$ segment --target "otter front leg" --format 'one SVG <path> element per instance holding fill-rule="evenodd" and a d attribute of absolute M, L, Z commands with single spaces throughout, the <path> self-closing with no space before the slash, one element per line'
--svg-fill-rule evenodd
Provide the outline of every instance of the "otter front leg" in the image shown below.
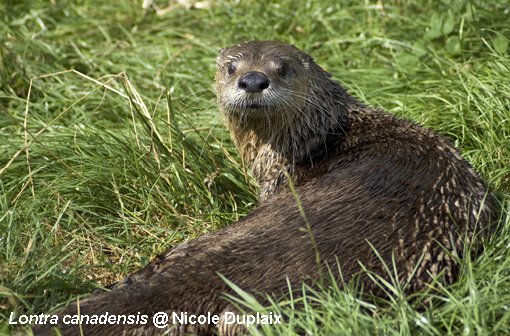
<path fill-rule="evenodd" d="M 217 325 L 218 334 L 221 336 L 238 336 L 247 334 L 247 328 L 242 324 L 237 324 L 236 317 L 240 313 L 233 305 L 229 305 L 220 313 L 220 319 Z"/>

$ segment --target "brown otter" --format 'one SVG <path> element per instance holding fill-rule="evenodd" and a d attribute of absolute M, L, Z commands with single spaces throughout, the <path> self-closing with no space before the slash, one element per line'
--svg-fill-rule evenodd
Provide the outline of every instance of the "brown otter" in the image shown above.
<path fill-rule="evenodd" d="M 389 278 L 377 254 L 390 266 L 394 260 L 399 281 L 406 283 L 407 292 L 418 291 L 438 276 L 446 283 L 454 281 L 458 273 L 458 260 L 463 256 L 465 243 L 479 246 L 495 213 L 495 204 L 481 180 L 448 140 L 415 124 L 365 106 L 352 97 L 306 54 L 295 47 L 281 42 L 254 41 L 221 50 L 216 77 L 218 101 L 236 145 L 242 156 L 250 165 L 261 187 L 259 207 L 246 217 L 226 228 L 179 245 L 159 257 L 149 265 L 112 287 L 112 291 L 95 294 L 79 303 L 80 315 L 132 315 L 136 320 L 131 324 L 84 324 L 80 327 L 62 322 L 63 316 L 79 314 L 75 303 L 59 312 L 59 327 L 64 335 L 78 334 L 81 327 L 85 335 L 157 335 L 169 330 L 155 328 L 151 319 L 156 312 L 221 315 L 234 310 L 221 294 L 233 292 L 219 274 L 251 293 L 285 293 L 289 283 L 295 287 L 304 282 L 314 283 L 325 266 L 330 266 L 335 276 L 340 277 L 337 261 L 344 279 L 348 280 L 361 271 L 360 263 L 384 278 Z M 238 335 L 243 327 L 220 320 L 217 324 L 169 324 L 170 335 L 219 333 L 225 335 Z M 377 294 L 378 287 L 366 277 L 361 277 L 364 288 Z M 52 326 L 48 324 L 34 329 L 36 335 L 48 335 Z M 288 189 L 290 177 L 295 188 L 295 193 Z M 300 214 L 296 194 L 306 215 Z M 136 319 L 141 313 L 148 317 Z"/>

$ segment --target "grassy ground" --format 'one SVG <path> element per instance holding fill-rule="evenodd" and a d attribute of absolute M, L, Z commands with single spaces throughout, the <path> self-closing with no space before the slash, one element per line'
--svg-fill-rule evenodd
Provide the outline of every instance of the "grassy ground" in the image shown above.
<path fill-rule="evenodd" d="M 37 2 L 6 0 L 0 3 L 0 333 L 9 333 L 8 317 L 10 312 L 27 313 L 47 312 L 70 299 L 117 280 L 149 262 L 157 254 L 182 241 L 227 225 L 250 211 L 256 203 L 256 187 L 248 177 L 227 135 L 216 107 L 213 86 L 216 54 L 221 47 L 249 39 L 279 39 L 293 43 L 311 54 L 357 97 L 371 104 L 416 121 L 454 139 L 464 155 L 486 179 L 508 212 L 510 205 L 510 14 L 507 0 L 410 1 L 296 1 L 284 0 L 273 3 L 222 1 L 200 2 L 206 8 L 167 7 L 169 3 L 159 0 L 159 12 L 152 7 L 143 10 L 141 1 L 59 0 Z M 278 302 L 270 310 L 282 310 L 291 317 L 279 328 L 252 332 L 261 334 L 293 335 L 300 331 L 312 335 L 370 334 L 391 335 L 477 335 L 510 334 L 510 221 L 502 218 L 500 234 L 489 243 L 486 252 L 474 262 L 466 262 L 464 274 L 458 284 L 442 290 L 423 312 L 398 295 L 381 309 L 360 300 L 353 291 L 330 288 L 319 293 L 307 291 L 307 301 L 297 309 L 294 303 Z"/>

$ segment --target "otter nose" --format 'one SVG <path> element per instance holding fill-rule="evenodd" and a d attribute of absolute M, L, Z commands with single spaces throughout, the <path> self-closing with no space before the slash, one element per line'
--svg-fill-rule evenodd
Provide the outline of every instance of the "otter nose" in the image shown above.
<path fill-rule="evenodd" d="M 238 87 L 248 92 L 252 93 L 261 92 L 265 89 L 269 87 L 269 80 L 266 75 L 260 72 L 254 71 L 247 73 L 240 78 L 238 82 Z"/>

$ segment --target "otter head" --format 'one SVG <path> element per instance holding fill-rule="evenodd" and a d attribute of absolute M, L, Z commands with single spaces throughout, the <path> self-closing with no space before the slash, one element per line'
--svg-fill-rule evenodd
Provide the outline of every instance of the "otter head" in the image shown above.
<path fill-rule="evenodd" d="M 328 141 L 333 138 L 337 139 L 346 123 L 346 103 L 351 99 L 339 85 L 330 79 L 330 75 L 315 63 L 311 57 L 294 46 L 279 41 L 252 41 L 222 49 L 217 59 L 216 88 L 218 101 L 234 141 L 244 158 L 252 167 L 254 171 L 269 171 L 271 165 L 292 165 L 316 159 L 315 153 L 324 151 Z"/>
<path fill-rule="evenodd" d="M 219 103 L 222 110 L 228 118 L 240 118 L 244 122 L 260 123 L 260 119 L 272 120 L 274 128 L 277 120 L 281 120 L 282 114 L 289 115 L 284 119 L 287 124 L 293 113 L 302 110 L 305 104 L 311 76 L 310 68 L 314 63 L 311 57 L 291 45 L 275 41 L 252 41 L 247 43 L 237 45 L 221 50 L 217 60 L 216 88 Z"/>

